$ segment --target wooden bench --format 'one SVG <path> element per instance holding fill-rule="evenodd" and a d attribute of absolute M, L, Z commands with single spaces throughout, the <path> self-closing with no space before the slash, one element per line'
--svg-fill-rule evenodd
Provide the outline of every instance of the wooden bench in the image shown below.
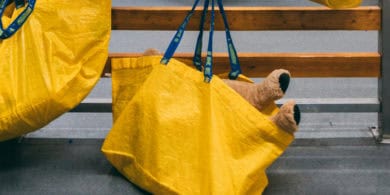
<path fill-rule="evenodd" d="M 352 52 L 330 53 L 239 53 L 240 60 L 244 74 L 251 77 L 263 77 L 273 70 L 279 68 L 288 69 L 294 77 L 364 77 L 379 78 L 379 100 L 371 101 L 356 101 L 352 99 L 342 102 L 329 101 L 313 102 L 298 102 L 303 112 L 380 112 L 380 119 L 379 130 L 377 140 L 390 135 L 390 88 L 384 84 L 390 82 L 390 71 L 387 67 L 390 62 L 390 55 L 383 52 L 390 49 L 390 39 L 383 35 L 390 35 L 390 24 L 384 24 L 390 22 L 390 13 L 381 12 L 385 9 L 390 10 L 390 4 L 389 0 L 383 0 L 383 6 L 363 6 L 358 8 L 333 10 L 323 7 L 226 7 L 226 12 L 232 31 L 292 30 L 357 30 L 361 31 L 376 30 L 380 32 L 379 48 L 377 52 Z M 191 7 L 112 7 L 112 30 L 176 30 Z M 71 111 L 76 112 L 111 112 L 111 102 L 107 100 L 99 100 L 88 99 Z M 215 73 L 227 72 L 228 68 L 228 56 L 224 53 L 215 53 Z M 140 53 L 110 53 L 102 77 L 109 75 L 111 68 L 111 58 L 140 56 Z M 189 30 L 198 30 L 201 8 L 198 8 L 187 28 Z M 217 13 L 216 20 L 216 30 L 223 30 L 223 20 Z M 192 53 L 179 53 L 174 57 L 188 59 L 192 58 Z"/>

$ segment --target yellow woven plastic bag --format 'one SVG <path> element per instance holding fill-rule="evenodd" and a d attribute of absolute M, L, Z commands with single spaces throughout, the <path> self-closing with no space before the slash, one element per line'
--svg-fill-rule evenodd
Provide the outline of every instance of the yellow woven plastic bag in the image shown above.
<path fill-rule="evenodd" d="M 171 60 L 167 66 L 160 64 L 161 56 L 118 59 L 112 61 L 114 123 L 113 128 L 107 136 L 102 149 L 108 160 L 125 176 L 131 181 L 150 192 L 158 194 L 260 194 L 267 184 L 266 169 L 286 148 L 293 141 L 293 136 L 279 128 L 269 120 L 269 116 L 261 113 L 228 86 L 219 77 L 214 76 L 210 83 L 203 82 L 203 75 L 199 72 L 176 60 Z"/>
<path fill-rule="evenodd" d="M 268 114 L 261 113 L 215 75 L 209 80 L 207 76 L 183 63 L 174 59 L 165 61 L 165 56 L 145 56 L 137 58 L 112 59 L 113 105 L 114 124 L 102 147 L 102 151 L 113 166 L 132 182 L 154 194 L 183 194 L 187 195 L 198 194 L 261 194 L 268 183 L 265 171 L 282 153 L 293 140 L 293 136 L 281 129 L 272 122 Z M 279 112 L 275 105 L 271 105 L 267 113 L 274 114 Z M 172 42 L 178 43 L 183 33 L 179 30 Z"/>
<path fill-rule="evenodd" d="M 11 37 L 0 41 L 0 141 L 13 138 L 42 127 L 60 115 L 75 107 L 90 91 L 100 77 L 103 68 L 108 55 L 108 46 L 111 28 L 111 0 L 96 1 L 90 0 L 79 1 L 57 0 L 53 1 L 47 0 L 38 0 L 35 5 L 35 9 L 21 28 Z M 4 27 L 14 21 L 23 9 L 14 10 L 10 5 L 1 17 Z"/>
<path fill-rule="evenodd" d="M 331 8 L 336 8 L 334 9 L 343 8 L 349 8 L 358 7 L 362 2 L 362 0 L 311 0 L 311 1 L 319 3 Z"/>

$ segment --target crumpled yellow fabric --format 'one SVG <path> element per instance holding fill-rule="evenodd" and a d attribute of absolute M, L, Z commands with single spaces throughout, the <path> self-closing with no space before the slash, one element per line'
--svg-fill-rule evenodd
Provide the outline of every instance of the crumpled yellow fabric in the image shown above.
<path fill-rule="evenodd" d="M 311 1 L 319 3 L 331 8 L 336 8 L 334 9 L 343 8 L 352 8 L 357 7 L 362 4 L 362 0 L 311 0 Z"/>
<path fill-rule="evenodd" d="M 90 0 L 77 1 L 61 0 L 40 0 L 36 2 L 35 9 L 26 22 L 12 37 L 0 41 L 0 141 L 13 138 L 42 127 L 60 115 L 75 107 L 90 91 L 100 77 L 108 55 L 108 46 L 111 29 L 111 0 L 96 1 Z M 8 7 L 2 19 L 5 27 L 15 19 L 20 11 Z"/>
<path fill-rule="evenodd" d="M 167 66 L 160 64 L 161 56 L 146 56 L 137 58 L 112 59 L 113 104 L 114 124 L 102 147 L 102 151 L 110 162 L 128 179 L 142 188 L 154 194 L 183 194 L 188 195 L 197 194 L 201 195 L 206 194 L 261 194 L 268 183 L 265 171 L 288 146 L 294 138 L 271 122 L 268 114 L 261 113 L 252 106 L 218 77 L 214 76 L 210 83 L 205 83 L 203 74 L 179 61 L 172 59 Z M 270 105 L 269 113 L 275 114 L 277 110 L 276 105 Z"/>

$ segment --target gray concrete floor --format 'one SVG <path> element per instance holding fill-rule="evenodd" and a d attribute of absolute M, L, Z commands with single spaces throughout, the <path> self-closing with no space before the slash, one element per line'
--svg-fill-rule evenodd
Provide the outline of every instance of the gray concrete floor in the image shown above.
<path fill-rule="evenodd" d="M 0 143 L 0 194 L 95 194 L 148 194 L 129 182 L 116 171 L 108 162 L 100 151 L 102 140 L 40 139 L 29 139 L 27 140 L 16 140 Z M 363 146 L 359 144 L 347 144 L 338 141 L 339 144 L 328 145 L 318 144 L 303 144 L 296 143 L 285 152 L 267 171 L 270 183 L 264 194 L 279 194 L 283 195 L 290 194 L 299 195 L 306 194 L 359 195 L 378 194 L 382 195 L 390 194 L 390 145 L 377 145 L 367 143 Z"/>

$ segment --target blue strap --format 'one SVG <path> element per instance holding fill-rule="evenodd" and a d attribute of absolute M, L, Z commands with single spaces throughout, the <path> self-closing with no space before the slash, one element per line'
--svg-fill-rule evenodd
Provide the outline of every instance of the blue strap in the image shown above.
<path fill-rule="evenodd" d="M 28 4 L 27 6 L 17 18 L 5 29 L 3 29 L 3 25 L 1 19 L 0 22 L 0 39 L 5 39 L 11 37 L 24 23 L 32 12 L 33 12 L 36 1 L 37 0 L 28 0 Z M 5 9 L 8 4 L 9 0 L 0 0 L 0 18 L 3 14 Z"/>
<path fill-rule="evenodd" d="M 200 0 L 196 0 L 191 10 L 187 15 L 183 22 L 180 26 L 167 49 L 160 63 L 166 65 L 170 62 L 169 61 L 173 56 L 182 38 L 186 27 L 188 23 L 194 12 L 194 11 Z"/>
<path fill-rule="evenodd" d="M 226 15 L 224 9 L 223 5 L 222 0 L 217 0 L 218 2 L 219 9 L 221 14 L 222 15 L 225 28 L 227 45 L 229 56 L 231 70 L 229 74 L 229 79 L 235 80 L 242 72 L 240 66 L 239 60 L 238 57 L 237 52 L 233 43 L 233 41 L 230 33 L 229 24 L 228 24 Z"/>
<path fill-rule="evenodd" d="M 202 51 L 202 47 L 204 26 L 205 20 L 209 5 L 209 0 L 205 0 L 201 19 L 199 29 L 199 33 L 196 44 L 195 49 L 195 51 L 193 59 L 194 66 L 200 71 L 202 71 L 202 59 L 201 55 Z"/>
<path fill-rule="evenodd" d="M 226 37 L 228 48 L 229 58 L 231 67 L 231 71 L 229 74 L 229 79 L 235 79 L 241 74 L 241 70 L 240 65 L 238 59 L 237 53 L 232 40 L 229 27 L 222 3 L 222 0 L 217 0 L 221 15 L 222 15 L 225 27 Z M 176 33 L 166 51 L 160 63 L 167 65 L 172 57 L 178 46 L 183 36 L 186 26 L 193 14 L 196 7 L 200 0 L 196 0 L 191 10 L 186 17 L 178 29 Z M 207 52 L 206 62 L 204 66 L 204 79 L 207 83 L 211 81 L 213 74 L 212 68 L 213 60 L 213 40 L 215 24 L 215 0 L 212 0 L 212 7 L 211 14 L 210 27 L 209 42 Z M 202 69 L 201 55 L 202 47 L 203 32 L 205 19 L 209 4 L 209 0 L 205 0 L 204 8 L 201 19 L 200 30 L 197 41 L 196 46 L 195 52 L 193 60 L 195 65 L 197 69 L 201 71 Z"/>
<path fill-rule="evenodd" d="M 25 0 L 15 0 L 16 9 L 17 9 L 21 8 L 25 6 Z"/>
<path fill-rule="evenodd" d="M 211 81 L 213 74 L 212 70 L 213 58 L 213 39 L 215 24 L 215 12 L 214 8 L 215 0 L 212 0 L 212 6 L 210 24 L 209 40 L 208 47 L 206 61 L 205 65 L 204 76 L 204 81 L 208 83 Z"/>

